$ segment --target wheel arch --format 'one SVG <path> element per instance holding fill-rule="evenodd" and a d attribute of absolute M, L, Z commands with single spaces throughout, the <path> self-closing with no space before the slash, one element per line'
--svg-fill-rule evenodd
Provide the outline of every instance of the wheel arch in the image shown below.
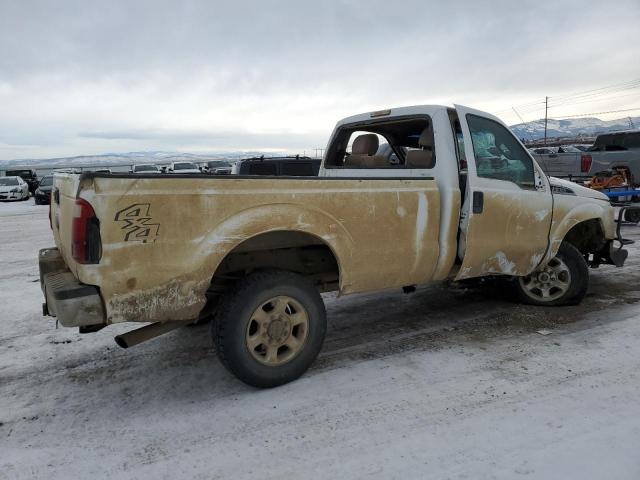
<path fill-rule="evenodd" d="M 197 253 L 205 257 L 204 270 L 209 279 L 210 284 L 206 294 L 207 300 L 202 312 L 210 311 L 220 297 L 233 282 L 250 271 L 262 269 L 280 269 L 311 275 L 321 291 L 340 290 L 348 280 L 345 273 L 351 270 L 347 264 L 353 257 L 353 240 L 339 220 L 324 212 L 294 204 L 270 204 L 246 209 L 226 219 L 204 237 L 198 240 Z M 327 267 L 325 272 L 319 272 L 319 266 Z"/>
<path fill-rule="evenodd" d="M 567 211 L 557 220 L 555 211 L 550 236 L 550 246 L 543 262 L 547 262 L 557 254 L 561 244 L 565 241 L 575 246 L 581 253 L 585 254 L 599 250 L 609 237 L 615 234 L 615 226 L 613 222 L 613 217 L 609 220 L 607 209 L 600 205 L 593 203 L 588 203 L 574 207 Z"/>

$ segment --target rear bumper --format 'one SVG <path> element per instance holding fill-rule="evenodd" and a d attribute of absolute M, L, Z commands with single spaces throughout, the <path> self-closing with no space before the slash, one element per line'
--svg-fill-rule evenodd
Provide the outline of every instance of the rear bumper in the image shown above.
<path fill-rule="evenodd" d="M 63 326 L 69 327 L 105 324 L 105 313 L 103 303 L 97 287 L 80 283 L 67 267 L 58 249 L 54 248 L 40 249 L 39 256 L 40 282 L 45 299 L 43 311 L 46 315 L 56 317 Z"/>

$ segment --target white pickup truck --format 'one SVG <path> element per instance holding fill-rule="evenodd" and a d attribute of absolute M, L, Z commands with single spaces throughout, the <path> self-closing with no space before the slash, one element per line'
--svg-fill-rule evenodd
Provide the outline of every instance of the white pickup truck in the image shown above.
<path fill-rule="evenodd" d="M 299 377 L 320 352 L 327 326 L 321 292 L 335 290 L 342 294 L 408 287 L 429 282 L 496 275 L 506 279 L 520 300 L 536 305 L 562 305 L 580 302 L 588 287 L 588 265 L 623 264 L 627 254 L 617 233 L 613 208 L 605 195 L 568 182 L 547 177 L 522 144 L 498 118 L 466 107 L 416 106 L 366 113 L 344 119 L 336 124 L 317 177 L 236 176 L 116 174 L 55 174 L 50 216 L 56 247 L 42 250 L 39 255 L 45 314 L 56 316 L 61 324 L 89 332 L 119 322 L 152 322 L 115 338 L 120 346 L 128 347 L 185 324 L 213 316 L 212 336 L 223 364 L 245 383 L 261 387 L 276 386 Z"/>

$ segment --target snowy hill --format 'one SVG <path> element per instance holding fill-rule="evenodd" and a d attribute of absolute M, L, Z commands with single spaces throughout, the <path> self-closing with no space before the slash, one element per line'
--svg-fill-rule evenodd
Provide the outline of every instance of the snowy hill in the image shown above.
<path fill-rule="evenodd" d="M 604 121 L 597 118 L 589 117 L 585 118 L 567 119 L 562 120 L 548 119 L 547 128 L 547 137 L 568 137 L 591 136 L 601 133 L 612 131 L 628 130 L 632 127 L 629 122 L 629 117 L 614 120 Z M 534 140 L 544 138 L 544 118 L 530 122 L 513 125 L 510 128 L 519 138 L 527 140 Z M 631 117 L 634 127 L 639 129 L 640 125 L 640 117 Z"/>

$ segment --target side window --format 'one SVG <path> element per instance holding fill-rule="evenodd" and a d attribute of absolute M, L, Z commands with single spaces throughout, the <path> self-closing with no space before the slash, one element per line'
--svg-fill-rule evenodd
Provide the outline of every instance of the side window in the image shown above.
<path fill-rule="evenodd" d="M 276 164 L 270 163 L 254 162 L 256 163 L 250 163 L 249 168 L 249 175 L 269 175 L 273 176 L 277 175 Z"/>
<path fill-rule="evenodd" d="M 535 188 L 533 163 L 530 157 L 508 129 L 496 122 L 486 118 L 468 114 L 466 118 L 471 133 L 471 137 L 476 163 L 477 176 L 482 177 L 510 181 L 524 188 Z"/>
<path fill-rule="evenodd" d="M 430 117 L 426 115 L 417 115 L 366 122 L 362 122 L 341 126 L 332 139 L 325 158 L 324 168 L 367 169 L 385 169 L 394 168 L 429 169 L 434 168 L 436 160 L 433 130 Z"/>
<path fill-rule="evenodd" d="M 313 176 L 314 174 L 312 163 L 300 161 L 296 161 L 294 162 L 286 162 L 282 163 L 281 168 L 281 174 L 284 176 Z"/>
<path fill-rule="evenodd" d="M 626 148 L 631 149 L 635 149 L 640 148 L 640 133 L 630 133 L 625 136 L 624 145 Z"/>

